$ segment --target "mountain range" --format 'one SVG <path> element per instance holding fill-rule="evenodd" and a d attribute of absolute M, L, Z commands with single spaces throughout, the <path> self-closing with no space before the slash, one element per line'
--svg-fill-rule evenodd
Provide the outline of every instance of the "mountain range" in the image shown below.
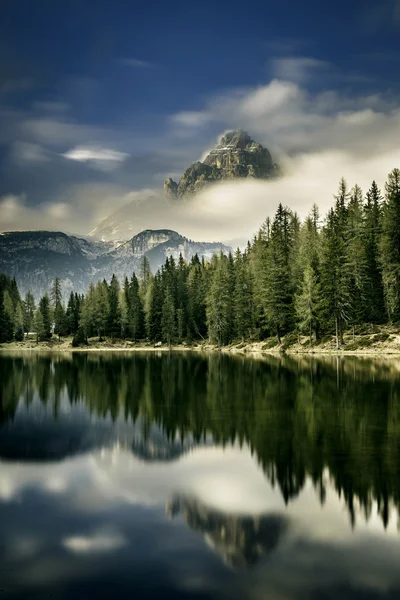
<path fill-rule="evenodd" d="M 227 253 L 232 248 L 219 242 L 195 242 L 170 229 L 151 229 L 147 228 L 160 213 L 168 215 L 168 211 L 179 211 L 182 204 L 188 204 L 196 193 L 208 186 L 224 180 L 247 178 L 271 179 L 280 175 L 280 169 L 272 160 L 270 152 L 241 129 L 224 134 L 217 146 L 208 153 L 204 160 L 193 163 L 185 170 L 178 184 L 169 178 L 165 181 L 163 194 L 156 191 L 149 191 L 138 196 L 132 201 L 102 221 L 86 238 L 61 232 L 39 231 L 21 231 L 0 233 L 0 272 L 16 278 L 20 290 L 24 295 L 29 288 L 37 298 L 48 290 L 55 277 L 60 277 L 65 298 L 71 290 L 84 294 L 90 282 L 105 278 L 109 280 L 114 273 L 121 279 L 138 270 L 141 259 L 147 255 L 153 273 L 162 265 L 167 257 L 172 256 L 177 259 L 181 253 L 187 261 L 196 254 L 209 260 L 216 251 Z"/>
<path fill-rule="evenodd" d="M 222 243 L 195 242 L 171 230 L 146 230 L 134 236 L 129 240 L 118 244 L 110 242 L 85 239 L 59 232 L 39 231 L 8 232 L 0 234 L 0 272 L 16 278 L 20 291 L 23 295 L 30 289 L 37 299 L 48 290 L 55 277 L 61 278 L 64 299 L 71 291 L 82 293 L 86 291 L 90 282 L 105 278 L 109 280 L 114 272 L 121 280 L 126 276 L 130 277 L 133 271 L 138 272 L 141 259 L 146 256 L 149 260 L 152 271 L 156 271 L 165 261 L 167 257 L 172 256 L 178 260 L 180 253 L 187 261 L 196 254 L 209 260 L 215 252 L 229 252 L 230 248 Z"/>

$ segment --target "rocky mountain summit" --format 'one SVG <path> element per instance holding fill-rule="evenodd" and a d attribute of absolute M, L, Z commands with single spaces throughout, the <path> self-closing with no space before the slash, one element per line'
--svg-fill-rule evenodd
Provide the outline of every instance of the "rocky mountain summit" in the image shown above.
<path fill-rule="evenodd" d="M 198 161 L 187 167 L 178 184 L 169 177 L 164 181 L 164 193 L 167 198 L 172 200 L 192 196 L 209 184 L 224 180 L 243 178 L 270 179 L 279 176 L 279 166 L 273 162 L 270 152 L 259 143 L 255 141 L 244 130 L 236 130 L 226 134 L 221 138 L 220 142 L 206 157 L 203 162 Z"/>

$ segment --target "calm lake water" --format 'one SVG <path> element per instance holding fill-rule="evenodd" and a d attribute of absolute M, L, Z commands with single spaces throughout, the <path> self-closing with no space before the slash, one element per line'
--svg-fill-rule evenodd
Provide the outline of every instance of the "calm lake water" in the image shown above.
<path fill-rule="evenodd" d="M 382 362 L 348 358 L 307 359 L 273 358 L 260 359 L 196 354 L 26 354 L 0 354 L 0 598 L 75 599 L 92 598 L 301 599 L 400 598 L 400 538 L 398 515 L 400 500 L 400 360 Z"/>

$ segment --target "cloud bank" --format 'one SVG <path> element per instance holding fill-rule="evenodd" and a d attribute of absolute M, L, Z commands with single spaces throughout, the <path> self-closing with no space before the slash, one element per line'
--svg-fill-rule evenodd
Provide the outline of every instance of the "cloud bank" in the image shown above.
<path fill-rule="evenodd" d="M 132 189 L 135 195 L 132 207 L 135 233 L 144 228 L 172 228 L 193 239 L 224 241 L 252 236 L 267 215 L 273 214 L 280 201 L 305 216 L 315 201 L 324 214 L 330 206 L 340 178 L 344 176 L 350 185 L 357 183 L 366 191 L 374 178 L 381 188 L 389 172 L 400 163 L 399 133 L 400 129 L 400 101 L 391 94 L 349 94 L 333 90 L 312 93 L 305 87 L 310 74 L 329 70 L 329 64 L 306 57 L 294 58 L 286 57 L 273 62 L 276 77 L 265 85 L 231 90 L 210 98 L 200 110 L 187 110 L 171 115 L 163 138 L 147 140 L 142 153 L 128 152 L 126 146 L 117 143 L 118 133 L 72 122 L 63 115 L 53 115 L 37 119 L 25 118 L 18 128 L 26 134 L 26 139 L 15 142 L 10 173 L 18 160 L 28 175 L 30 166 L 35 162 L 35 177 L 31 177 L 31 186 L 0 196 L 0 221 L 2 230 L 36 228 L 60 229 L 84 234 L 93 229 L 103 218 L 132 202 Z M 161 190 L 164 177 L 182 170 L 208 147 L 212 146 L 224 131 L 239 127 L 247 130 L 258 141 L 269 148 L 275 160 L 284 166 L 285 176 L 278 181 L 268 182 L 255 181 L 231 182 L 208 189 L 183 207 L 172 208 L 156 193 L 150 203 L 140 201 L 140 182 L 146 189 L 145 198 L 149 188 Z M 40 167 L 51 178 L 57 169 L 58 182 L 44 198 L 33 206 L 30 201 Z M 156 154 L 148 150 L 153 142 Z M 64 151 L 56 150 L 64 144 Z"/>

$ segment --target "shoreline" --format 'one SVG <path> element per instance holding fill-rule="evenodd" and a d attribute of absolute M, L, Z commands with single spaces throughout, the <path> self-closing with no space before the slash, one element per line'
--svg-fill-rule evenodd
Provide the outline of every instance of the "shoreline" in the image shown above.
<path fill-rule="evenodd" d="M 389 342 L 366 348 L 352 349 L 346 350 L 345 347 L 338 350 L 331 347 L 321 347 L 303 348 L 299 343 L 289 347 L 275 346 L 266 348 L 267 342 L 242 343 L 219 347 L 210 344 L 184 345 L 174 345 L 169 347 L 165 344 L 158 346 L 142 344 L 138 345 L 127 343 L 122 345 L 96 342 L 86 347 L 72 347 L 70 340 L 65 340 L 61 342 L 41 342 L 37 345 L 28 340 L 24 342 L 12 342 L 0 344 L 0 353 L 9 352 L 36 353 L 47 352 L 60 353 L 64 352 L 81 353 L 118 353 L 159 352 L 163 353 L 170 352 L 183 352 L 218 353 L 246 356 L 268 355 L 273 356 L 332 356 L 393 357 L 400 356 L 400 343 L 396 344 Z"/>

